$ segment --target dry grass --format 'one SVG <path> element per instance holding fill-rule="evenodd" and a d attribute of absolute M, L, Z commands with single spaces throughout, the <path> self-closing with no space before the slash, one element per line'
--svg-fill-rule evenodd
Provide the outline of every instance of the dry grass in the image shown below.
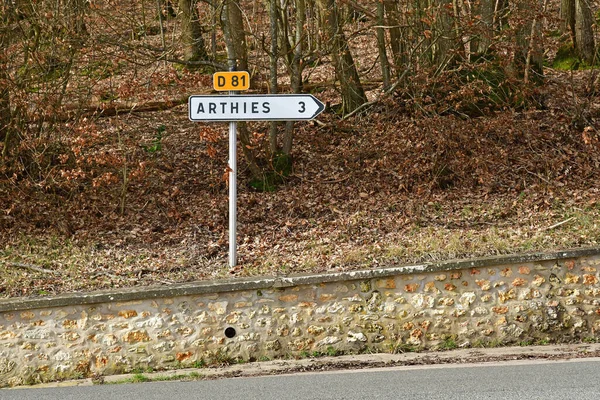
<path fill-rule="evenodd" d="M 263 255 L 245 263 L 250 256 L 245 249 L 257 250 L 243 241 L 252 239 L 243 237 L 240 250 L 241 264 L 231 271 L 227 266 L 225 246 L 221 246 L 211 260 L 198 250 L 190 234 L 183 234 L 180 242 L 171 245 L 109 244 L 105 245 L 51 235 L 20 235 L 13 238 L 0 250 L 0 264 L 4 264 L 0 289 L 4 297 L 49 295 L 65 292 L 161 284 L 238 276 L 270 275 L 379 267 L 491 255 L 572 248 L 600 245 L 600 208 L 597 204 L 584 208 L 573 206 L 551 212 L 531 213 L 528 218 L 509 219 L 493 224 L 469 226 L 466 218 L 460 223 L 462 217 L 477 218 L 479 213 L 489 208 L 484 204 L 478 204 L 479 211 L 473 211 L 475 207 L 467 206 L 456 215 L 446 214 L 447 218 L 462 226 L 445 226 L 424 221 L 395 228 L 393 218 L 374 231 L 372 237 L 362 236 L 362 240 L 351 240 L 341 226 L 329 236 L 314 237 L 285 244 L 281 238 L 274 238 L 272 247 L 263 249 Z M 354 226 L 369 226 L 373 221 L 367 215 L 354 219 Z M 530 210 L 520 208 L 517 214 L 527 214 Z M 265 236 L 261 235 L 254 240 L 263 241 Z M 390 231 L 385 235 L 380 235 L 383 229 Z"/>

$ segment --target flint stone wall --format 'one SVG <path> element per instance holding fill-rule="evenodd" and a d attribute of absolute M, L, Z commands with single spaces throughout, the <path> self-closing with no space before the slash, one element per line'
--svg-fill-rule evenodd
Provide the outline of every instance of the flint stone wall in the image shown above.
<path fill-rule="evenodd" d="M 218 363 L 233 359 L 248 360 L 282 357 L 299 357 L 318 352 L 387 352 L 411 349 L 434 349 L 457 345 L 466 346 L 498 345 L 540 341 L 556 342 L 600 338 L 600 248 L 564 252 L 501 257 L 330 274 L 199 283 L 164 287 L 65 295 L 49 298 L 0 300 L 0 386 L 11 386 L 71 378 L 97 376 L 152 369 L 156 370 Z"/>

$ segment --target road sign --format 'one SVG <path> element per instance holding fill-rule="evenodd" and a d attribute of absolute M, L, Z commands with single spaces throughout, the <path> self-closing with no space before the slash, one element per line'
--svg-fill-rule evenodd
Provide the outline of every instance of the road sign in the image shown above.
<path fill-rule="evenodd" d="M 325 105 L 313 96 L 308 94 L 239 95 L 235 92 L 249 89 L 249 74 L 245 71 L 233 71 L 231 72 L 218 72 L 213 75 L 213 81 L 214 89 L 218 91 L 231 91 L 229 95 L 220 96 L 198 95 L 190 96 L 188 102 L 189 120 L 194 121 L 229 121 L 229 127 L 229 259 L 229 267 L 235 267 L 237 262 L 237 149 L 237 121 L 278 121 L 311 120 L 324 110 Z"/>
<path fill-rule="evenodd" d="M 244 91 L 249 89 L 250 85 L 250 77 L 248 71 L 236 71 L 232 72 L 218 72 L 213 75 L 213 86 L 216 91 Z"/>
<path fill-rule="evenodd" d="M 285 121 L 302 120 L 310 120 L 314 118 L 324 110 L 324 104 L 310 94 L 276 94 L 272 95 L 241 95 L 219 96 L 189 96 L 189 120 L 194 121 L 270 121 L 281 120 Z"/>

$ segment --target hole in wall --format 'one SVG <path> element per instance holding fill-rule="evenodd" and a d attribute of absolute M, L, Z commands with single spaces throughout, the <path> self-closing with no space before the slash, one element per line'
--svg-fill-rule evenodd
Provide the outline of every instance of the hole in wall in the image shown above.
<path fill-rule="evenodd" d="M 236 331 L 233 327 L 230 327 L 226 328 L 224 333 L 227 338 L 232 338 L 236 336 Z"/>

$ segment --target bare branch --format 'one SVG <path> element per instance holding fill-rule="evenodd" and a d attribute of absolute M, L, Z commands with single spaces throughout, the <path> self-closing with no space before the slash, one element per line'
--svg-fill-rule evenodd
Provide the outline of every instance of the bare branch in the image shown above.
<path fill-rule="evenodd" d="M 353 8 L 362 12 L 370 18 L 372 19 L 376 19 L 377 18 L 375 14 L 376 13 L 374 13 L 363 6 L 359 4 L 352 0 L 340 0 L 340 2 L 350 6 Z"/>
<path fill-rule="evenodd" d="M 545 230 L 551 230 L 563 225 L 575 219 L 575 217 L 572 217 L 565 220 L 555 224 L 551 226 L 544 229 Z"/>
<path fill-rule="evenodd" d="M 18 268 L 30 270 L 30 271 L 35 272 L 47 274 L 54 274 L 57 272 L 32 264 L 23 263 L 17 262 L 5 262 L 5 266 L 8 267 Z"/>
<path fill-rule="evenodd" d="M 228 67 L 224 64 L 208 60 L 188 61 L 183 60 L 174 58 L 164 58 L 165 61 L 182 65 L 191 66 L 197 66 L 202 65 L 211 66 L 221 71 L 227 71 Z"/>

